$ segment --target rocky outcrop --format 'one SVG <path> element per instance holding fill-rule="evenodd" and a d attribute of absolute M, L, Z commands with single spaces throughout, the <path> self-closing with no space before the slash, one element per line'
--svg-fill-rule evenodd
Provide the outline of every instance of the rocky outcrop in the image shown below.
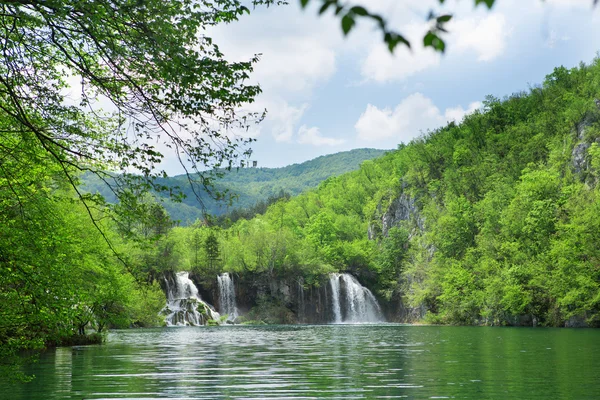
<path fill-rule="evenodd" d="M 374 240 L 379 237 L 386 237 L 391 228 L 398 225 L 402 221 L 410 221 L 420 230 L 424 230 L 424 224 L 417 205 L 417 199 L 402 191 L 398 196 L 392 199 L 386 209 L 382 213 L 382 204 L 380 203 L 374 217 L 374 222 L 369 224 L 367 233 L 369 240 Z"/>
<path fill-rule="evenodd" d="M 401 221 L 410 220 L 412 216 L 418 221 L 418 210 L 415 203 L 415 199 L 403 192 L 400 196 L 393 200 L 388 208 L 382 217 L 382 235 L 387 236 L 389 230 Z"/>
<path fill-rule="evenodd" d="M 579 174 L 588 170 L 589 166 L 589 161 L 587 152 L 591 144 L 587 143 L 578 143 L 574 148 L 572 152 L 572 166 L 575 173 Z"/>
<path fill-rule="evenodd" d="M 593 125 L 597 123 L 599 116 L 597 112 L 588 112 L 577 125 L 575 130 L 576 142 L 571 155 L 571 164 L 573 172 L 580 175 L 583 181 L 585 178 L 585 172 L 589 171 L 590 163 L 588 154 L 588 150 L 591 146 L 594 140 L 600 143 L 600 138 L 593 138 L 589 133 Z"/>

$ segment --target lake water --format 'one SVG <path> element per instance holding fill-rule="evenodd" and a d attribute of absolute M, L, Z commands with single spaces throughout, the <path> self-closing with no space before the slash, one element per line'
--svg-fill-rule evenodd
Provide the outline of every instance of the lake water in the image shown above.
<path fill-rule="evenodd" d="M 30 371 L 38 377 L 31 383 L 12 386 L 0 385 L 0 399 L 70 399 L 219 399 L 292 398 L 373 399 L 377 398 L 542 399 L 600 399 L 600 330 L 414 326 L 383 324 L 379 325 L 347 325 L 251 327 L 239 326 L 174 328 L 116 331 L 109 334 L 107 343 L 100 346 L 61 348 L 46 352 Z"/>

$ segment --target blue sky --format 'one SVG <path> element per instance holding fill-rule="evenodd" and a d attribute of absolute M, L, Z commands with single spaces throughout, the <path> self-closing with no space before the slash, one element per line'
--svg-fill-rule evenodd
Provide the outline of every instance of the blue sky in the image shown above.
<path fill-rule="evenodd" d="M 220 26 L 211 33 L 223 52 L 232 60 L 248 59 L 254 54 L 262 54 L 251 80 L 261 85 L 263 92 L 249 110 L 268 109 L 267 119 L 247 134 L 257 139 L 253 146 L 253 158 L 261 167 L 279 167 L 308 160 L 318 156 L 361 147 L 393 148 L 451 120 L 460 121 L 465 114 L 480 106 L 486 95 L 502 97 L 540 83 L 557 66 L 574 67 L 581 61 L 590 62 L 600 49 L 600 7 L 592 10 L 592 0 L 497 0 L 492 12 L 482 6 L 475 8 L 472 0 L 447 0 L 441 9 L 437 0 L 373 0 L 361 2 L 369 9 L 384 14 L 395 29 L 412 39 L 414 51 L 400 48 L 392 56 L 386 49 L 379 34 L 369 23 L 362 23 L 345 39 L 341 32 L 338 20 L 329 15 L 318 18 L 315 8 L 302 12 L 296 0 L 291 0 L 289 5 L 256 10 L 236 23 Z M 448 25 L 450 32 L 446 37 L 447 51 L 443 56 L 421 48 L 419 42 L 427 28 L 426 16 L 431 8 L 452 13 L 455 19 Z M 170 174 L 182 173 L 168 158 L 164 166 Z"/>

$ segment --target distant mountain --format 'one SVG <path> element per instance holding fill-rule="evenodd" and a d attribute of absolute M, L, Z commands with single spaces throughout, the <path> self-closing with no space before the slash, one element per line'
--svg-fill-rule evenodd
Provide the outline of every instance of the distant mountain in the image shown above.
<path fill-rule="evenodd" d="M 227 189 L 238 196 L 230 207 L 223 202 L 217 202 L 202 192 L 200 197 L 207 211 L 215 215 L 221 215 L 235 208 L 246 208 L 277 194 L 283 191 L 292 195 L 296 195 L 310 188 L 316 187 L 319 183 L 332 176 L 336 176 L 357 169 L 362 162 L 382 156 L 387 151 L 374 149 L 356 149 L 319 157 L 309 161 L 280 168 L 246 168 L 224 172 L 224 176 L 216 181 L 215 188 L 220 191 Z M 187 225 L 202 217 L 202 208 L 190 187 L 186 175 L 180 175 L 160 180 L 160 183 L 169 186 L 178 186 L 187 197 L 180 203 L 171 202 L 165 195 L 163 205 L 174 220 L 179 220 L 182 225 Z M 84 176 L 82 180 L 85 189 L 91 192 L 97 192 L 101 194 L 110 202 L 114 202 L 115 198 L 107 187 L 94 176 Z"/>

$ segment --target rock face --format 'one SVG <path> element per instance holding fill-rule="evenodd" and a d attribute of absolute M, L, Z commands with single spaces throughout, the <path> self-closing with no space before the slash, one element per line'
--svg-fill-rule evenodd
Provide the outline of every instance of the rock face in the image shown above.
<path fill-rule="evenodd" d="M 361 285 L 355 277 L 349 274 L 332 274 L 328 276 L 323 276 L 321 281 L 317 282 L 313 285 L 306 285 L 300 277 L 284 279 L 271 277 L 266 272 L 261 274 L 249 274 L 245 276 L 228 276 L 234 283 L 237 311 L 241 316 L 260 303 L 261 299 L 267 299 L 272 303 L 287 308 L 288 312 L 295 317 L 292 322 L 314 324 L 380 322 L 385 320 L 382 310 L 377 300 L 370 290 Z M 203 311 L 202 300 L 192 295 L 193 299 L 175 307 L 180 311 L 171 317 L 168 323 L 172 325 L 199 325 L 203 323 L 202 316 L 187 308 L 198 305 Z M 167 273 L 164 281 L 171 282 L 164 286 L 173 293 L 172 287 L 177 284 L 177 275 L 182 274 Z M 214 287 L 201 287 L 201 282 L 195 282 L 200 290 L 194 293 L 211 293 L 220 288 L 216 282 Z M 188 293 L 181 295 L 168 294 L 171 305 L 176 297 L 189 298 Z M 216 294 L 217 304 L 220 310 L 225 306 Z M 165 307 L 165 313 L 171 314 L 175 305 Z"/>
<path fill-rule="evenodd" d="M 376 222 L 369 225 L 367 234 L 370 241 L 378 238 L 380 233 L 383 238 L 387 236 L 389 231 L 392 227 L 396 226 L 402 221 L 413 221 L 418 229 L 423 230 L 424 226 L 417 204 L 417 200 L 403 191 L 399 195 L 392 199 L 382 214 L 382 203 L 377 207 L 377 215 L 373 216 Z"/>
<path fill-rule="evenodd" d="M 599 117 L 597 113 L 587 113 L 583 118 L 580 123 L 578 123 L 574 132 L 576 137 L 577 142 L 574 147 L 571 155 L 573 160 L 571 161 L 573 172 L 581 175 L 582 179 L 584 178 L 584 173 L 588 171 L 590 166 L 590 161 L 588 155 L 588 150 L 591 146 L 590 139 L 587 134 L 591 127 L 597 122 Z M 600 142 L 598 138 L 595 142 Z M 596 99 L 596 104 L 598 104 L 598 100 Z"/>
<path fill-rule="evenodd" d="M 419 220 L 418 214 L 418 210 L 415 203 L 415 199 L 402 192 L 400 196 L 393 200 L 387 210 L 382 217 L 382 235 L 387 236 L 389 229 L 396 225 L 401 221 L 410 220 L 412 216 L 417 220 Z"/>
<path fill-rule="evenodd" d="M 389 202 L 384 211 L 382 204 L 380 204 L 374 217 L 374 222 L 369 225 L 367 234 L 370 240 L 375 240 L 387 237 L 389 230 L 404 221 L 408 221 L 410 227 L 414 230 L 423 231 L 425 228 L 424 220 L 421 216 L 418 206 L 418 200 L 410 195 L 405 191 L 406 186 L 402 183 L 402 191 L 394 198 Z M 427 308 L 423 305 L 412 307 L 406 303 L 403 293 L 395 292 L 389 302 L 382 303 L 383 312 L 388 320 L 398 322 L 414 322 L 422 319 L 425 315 Z M 402 277 L 405 281 L 409 281 L 412 277 Z M 408 284 L 403 286 L 408 287 Z"/>
<path fill-rule="evenodd" d="M 578 143 L 574 148 L 572 152 L 572 161 L 573 171 L 578 174 L 586 171 L 589 167 L 589 161 L 587 157 L 587 151 L 591 145 L 588 143 Z"/>

